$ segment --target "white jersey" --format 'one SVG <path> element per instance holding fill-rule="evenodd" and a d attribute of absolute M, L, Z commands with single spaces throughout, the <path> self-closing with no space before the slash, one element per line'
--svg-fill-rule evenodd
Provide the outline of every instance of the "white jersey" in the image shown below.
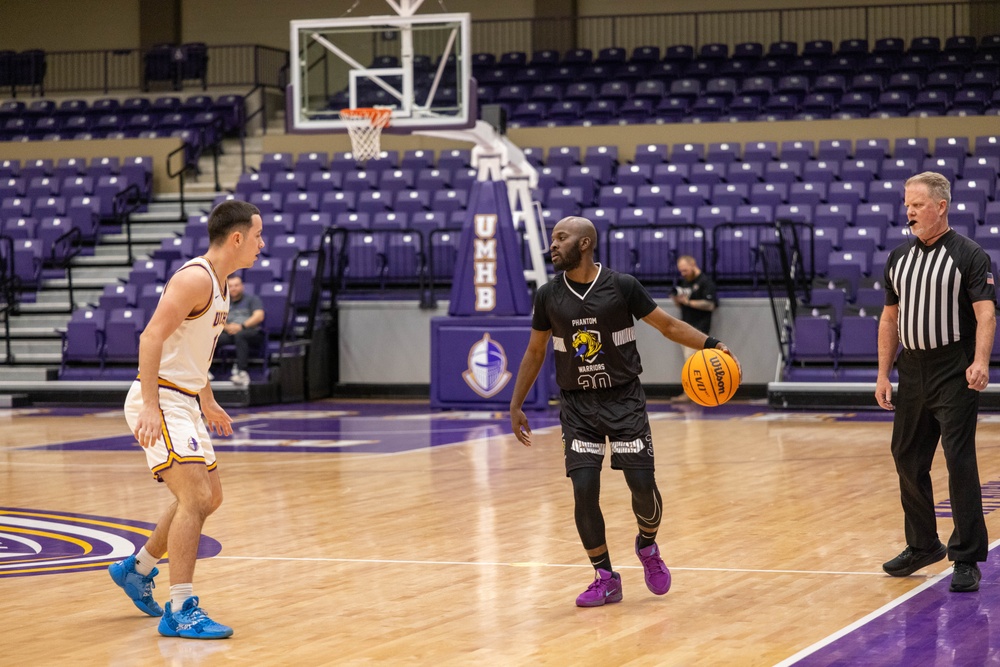
<path fill-rule="evenodd" d="M 211 300 L 201 311 L 189 315 L 181 324 L 164 342 L 159 371 L 160 384 L 173 385 L 188 392 L 197 393 L 208 383 L 208 372 L 212 362 L 217 339 L 226 324 L 230 303 L 227 283 L 220 285 L 214 268 L 206 257 L 197 257 L 187 261 L 179 270 L 206 270 L 211 277 L 213 287 Z"/>

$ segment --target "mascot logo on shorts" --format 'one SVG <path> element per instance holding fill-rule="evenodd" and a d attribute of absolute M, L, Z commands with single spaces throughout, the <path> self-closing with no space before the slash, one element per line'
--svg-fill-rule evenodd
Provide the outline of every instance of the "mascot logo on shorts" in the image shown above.
<path fill-rule="evenodd" d="M 593 332 L 585 330 L 578 330 L 572 340 L 572 346 L 576 351 L 575 357 L 581 358 L 587 363 L 591 363 L 596 359 L 598 355 L 603 354 L 602 345 L 599 332 Z"/>
<path fill-rule="evenodd" d="M 468 357 L 468 370 L 463 373 L 462 377 L 471 389 L 484 398 L 489 398 L 501 391 L 510 379 L 512 374 L 506 370 L 507 366 L 507 358 L 503 347 L 495 341 L 486 333 L 481 340 L 477 341 L 470 349 Z"/>

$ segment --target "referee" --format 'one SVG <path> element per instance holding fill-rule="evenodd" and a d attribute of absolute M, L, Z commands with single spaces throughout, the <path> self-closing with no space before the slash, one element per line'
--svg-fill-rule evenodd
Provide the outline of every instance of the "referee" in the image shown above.
<path fill-rule="evenodd" d="M 875 397 L 882 409 L 895 410 L 891 448 L 899 479 L 907 548 L 882 567 L 891 576 L 906 576 L 947 556 L 955 563 L 950 590 L 956 592 L 978 591 L 981 575 L 977 562 L 987 560 L 988 540 L 983 513 L 975 444 L 980 391 L 986 388 L 989 377 L 989 363 L 995 329 L 995 290 L 989 257 L 978 244 L 949 228 L 950 184 L 943 175 L 926 171 L 908 179 L 904 186 L 907 222 L 915 239 L 891 251 L 885 269 L 886 304 L 880 321 L 878 341 L 879 363 Z M 930 470 L 939 438 L 946 458 L 954 528 L 946 549 L 938 538 Z M 897 359 L 899 382 L 894 403 L 889 376 L 900 343 L 903 348 Z"/>

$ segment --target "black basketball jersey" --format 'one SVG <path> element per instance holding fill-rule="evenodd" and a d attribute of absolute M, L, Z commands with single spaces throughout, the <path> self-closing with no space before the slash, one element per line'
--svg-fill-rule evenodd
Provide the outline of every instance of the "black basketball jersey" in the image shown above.
<path fill-rule="evenodd" d="M 562 272 L 538 290 L 535 297 L 532 327 L 540 331 L 552 330 L 557 382 L 563 390 L 578 390 L 619 386 L 631 382 L 643 371 L 635 340 L 634 320 L 644 318 L 656 308 L 656 304 L 637 280 L 630 275 L 618 273 L 600 266 L 598 276 L 590 285 L 571 284 Z"/>

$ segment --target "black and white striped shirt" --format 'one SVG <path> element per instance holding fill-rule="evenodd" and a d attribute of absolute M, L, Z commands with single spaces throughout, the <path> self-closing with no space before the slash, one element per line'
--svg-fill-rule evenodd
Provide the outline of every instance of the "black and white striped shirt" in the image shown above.
<path fill-rule="evenodd" d="M 899 305 L 899 336 L 904 349 L 928 350 L 975 337 L 976 319 L 972 303 L 987 300 L 996 302 L 994 281 L 989 257 L 979 244 L 950 230 L 928 247 L 916 238 L 896 248 L 888 256 L 884 275 L 887 305 Z"/>

